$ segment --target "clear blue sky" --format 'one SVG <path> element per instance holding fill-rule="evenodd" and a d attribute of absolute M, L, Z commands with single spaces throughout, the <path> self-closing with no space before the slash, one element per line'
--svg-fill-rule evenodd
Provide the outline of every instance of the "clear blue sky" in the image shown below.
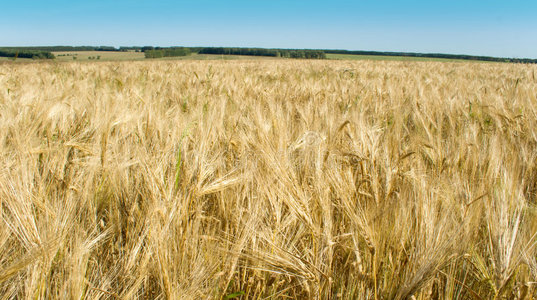
<path fill-rule="evenodd" d="M 74 0 L 21 1 L 0 0 L 0 46 L 60 45 L 97 45 L 126 46 L 135 45 L 174 46 L 227 46 L 293 48 L 318 48 L 364 50 L 427 52 L 537 58 L 537 0 L 513 1 L 408 0 L 404 1 L 336 1 L 296 0 L 247 1 L 239 0 L 217 1 L 202 0 L 182 1 L 111 0 L 81 1 Z"/>

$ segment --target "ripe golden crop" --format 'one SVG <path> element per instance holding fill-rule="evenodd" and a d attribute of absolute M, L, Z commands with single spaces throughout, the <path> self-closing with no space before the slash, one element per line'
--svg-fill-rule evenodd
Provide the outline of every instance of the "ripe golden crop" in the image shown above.
<path fill-rule="evenodd" d="M 170 299 L 222 298 L 383 299 L 518 298 L 535 297 L 537 222 L 537 66 L 485 63 L 262 60 L 240 61 L 182 61 L 0 64 L 0 294 L 7 298 Z"/>

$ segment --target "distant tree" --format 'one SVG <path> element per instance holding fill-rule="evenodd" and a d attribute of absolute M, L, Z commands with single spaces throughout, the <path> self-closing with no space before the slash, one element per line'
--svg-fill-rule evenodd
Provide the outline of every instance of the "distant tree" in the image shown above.
<path fill-rule="evenodd" d="M 203 54 L 235 55 L 261 56 L 278 57 L 304 58 L 317 59 L 323 59 L 327 57 L 324 52 L 320 50 L 295 50 L 277 49 L 255 48 L 228 48 L 216 47 L 214 48 L 204 48 L 200 49 L 198 53 Z"/>
<path fill-rule="evenodd" d="M 53 54 L 52 53 L 47 51 L 29 50 L 22 50 L 18 48 L 0 48 L 0 57 L 10 57 L 14 59 L 20 58 L 43 59 L 51 59 L 55 58 Z"/>
<path fill-rule="evenodd" d="M 152 50 L 148 50 L 144 51 L 145 57 L 146 58 L 153 58 L 172 57 L 185 56 L 190 55 L 191 51 L 187 48 L 180 48 L 176 47 L 178 48 L 163 48 Z"/>
<path fill-rule="evenodd" d="M 97 48 L 96 47 L 95 51 L 117 51 L 119 50 L 114 47 L 110 46 L 101 46 Z"/>

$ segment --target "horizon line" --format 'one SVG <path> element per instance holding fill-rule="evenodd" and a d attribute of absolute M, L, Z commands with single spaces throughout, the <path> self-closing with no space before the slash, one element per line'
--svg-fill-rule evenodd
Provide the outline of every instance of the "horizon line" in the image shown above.
<path fill-rule="evenodd" d="M 454 53 L 446 52 L 425 52 L 405 51 L 383 50 L 370 50 L 356 49 L 334 48 L 298 48 L 276 47 L 243 46 L 203 46 L 199 45 L 193 46 L 183 46 L 177 45 L 169 46 L 147 45 L 90 45 L 91 44 L 67 45 L 57 44 L 55 45 L 43 45 L 21 46 L 0 46 L 0 48 L 32 48 L 65 47 L 112 47 L 118 50 L 123 47 L 126 48 L 141 48 L 145 47 L 166 48 L 246 48 L 254 49 L 295 50 L 309 50 L 324 51 L 322 50 L 334 51 L 365 52 L 378 53 L 373 55 L 391 56 L 385 54 L 393 54 L 393 56 L 418 55 L 441 55 L 458 56 L 479 57 L 483 58 L 506 59 L 537 60 L 537 58 L 529 57 L 518 57 L 496 56 L 477 54 Z M 356 55 L 368 55 L 366 54 L 353 54 Z"/>

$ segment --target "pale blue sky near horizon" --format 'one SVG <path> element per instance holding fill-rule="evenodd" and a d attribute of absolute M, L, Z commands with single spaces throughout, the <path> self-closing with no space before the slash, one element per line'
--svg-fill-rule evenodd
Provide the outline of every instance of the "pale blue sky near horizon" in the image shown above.
<path fill-rule="evenodd" d="M 343 1 L 291 0 L 253 1 L 239 0 L 221 1 L 207 0 L 191 1 L 101 0 L 87 1 L 59 0 L 19 2 L 0 0 L 0 46 L 102 45 L 117 46 L 219 46 L 285 48 L 336 49 L 482 55 L 524 58 L 537 58 L 537 1 L 470 1 L 429 1 L 419 0 L 397 1 Z"/>

